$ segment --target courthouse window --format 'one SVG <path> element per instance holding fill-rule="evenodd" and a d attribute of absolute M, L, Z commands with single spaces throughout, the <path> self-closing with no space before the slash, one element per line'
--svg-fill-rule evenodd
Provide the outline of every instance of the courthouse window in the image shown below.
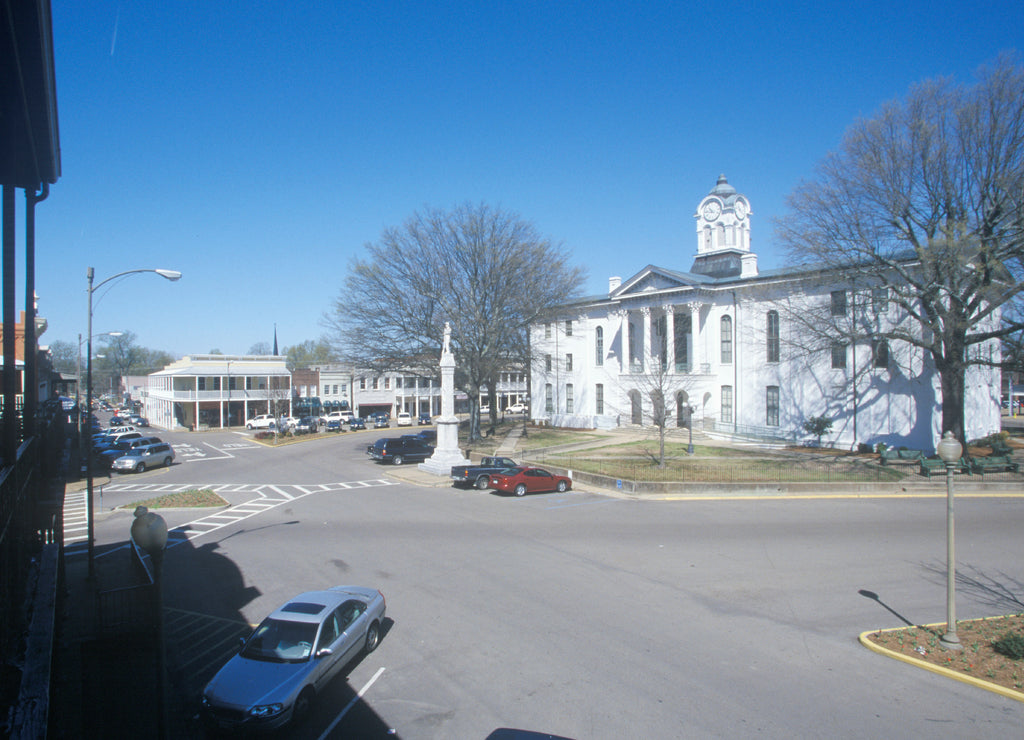
<path fill-rule="evenodd" d="M 766 318 L 766 322 L 767 344 L 766 348 L 767 354 L 767 362 L 776 363 L 780 361 L 780 344 L 779 321 L 779 314 L 775 311 L 768 311 Z"/>
<path fill-rule="evenodd" d="M 768 386 L 766 390 L 766 425 L 775 427 L 779 426 L 779 411 L 780 395 L 778 386 Z"/>
<path fill-rule="evenodd" d="M 846 344 L 842 342 L 837 341 L 832 343 L 831 348 L 831 360 L 832 368 L 837 369 L 842 369 L 847 367 L 847 357 Z"/>

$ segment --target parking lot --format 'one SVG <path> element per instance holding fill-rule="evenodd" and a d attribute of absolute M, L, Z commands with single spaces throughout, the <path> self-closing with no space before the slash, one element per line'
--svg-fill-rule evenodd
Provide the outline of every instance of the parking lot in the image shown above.
<path fill-rule="evenodd" d="M 164 571 L 167 654 L 184 714 L 194 715 L 202 685 L 229 656 L 240 633 L 299 591 L 345 583 L 379 587 L 388 600 L 389 623 L 379 649 L 354 663 L 320 697 L 309 720 L 288 737 L 512 738 L 511 729 L 577 738 L 787 735 L 869 736 L 933 732 L 938 719 L 946 736 L 1006 737 L 1024 720 L 1018 703 L 884 659 L 856 645 L 859 631 L 901 624 L 895 613 L 919 623 L 943 619 L 943 505 L 933 500 L 645 502 L 612 497 L 590 490 L 512 498 L 442 485 L 421 487 L 391 476 L 395 468 L 371 463 L 364 450 L 382 431 L 346 432 L 270 449 L 240 431 L 167 434 L 178 455 L 172 468 L 115 477 L 101 488 L 104 513 L 97 520 L 98 549 L 108 558 L 125 542 L 131 512 L 114 508 L 182 487 L 212 487 L 229 503 L 218 511 L 163 510 L 172 533 Z M 968 499 L 957 510 L 963 566 L 1009 586 L 1024 581 L 1018 526 L 1024 506 L 1016 499 Z M 1000 609 L 989 592 L 963 589 L 960 618 L 989 615 Z"/>

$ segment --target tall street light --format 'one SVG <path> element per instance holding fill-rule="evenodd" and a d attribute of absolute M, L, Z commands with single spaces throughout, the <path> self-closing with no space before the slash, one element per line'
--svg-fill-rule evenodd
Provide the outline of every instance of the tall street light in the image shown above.
<path fill-rule="evenodd" d="M 954 469 L 962 454 L 962 447 L 951 431 L 946 431 L 941 441 L 937 444 L 936 451 L 945 464 L 947 473 L 947 631 L 940 639 L 941 646 L 954 651 L 962 649 L 956 630 L 955 605 L 955 559 L 954 536 L 954 500 L 953 483 Z"/>
<path fill-rule="evenodd" d="M 181 272 L 167 269 L 137 269 L 120 272 L 94 284 L 94 268 L 90 266 L 87 270 L 88 318 L 87 337 L 87 415 L 92 413 L 92 339 L 93 295 L 95 291 L 116 278 L 137 273 L 155 273 L 170 281 L 178 281 L 181 277 Z M 88 574 L 90 580 L 95 580 L 94 540 L 93 448 L 92 436 L 90 433 L 87 438 L 86 460 L 87 480 L 87 506 Z"/>

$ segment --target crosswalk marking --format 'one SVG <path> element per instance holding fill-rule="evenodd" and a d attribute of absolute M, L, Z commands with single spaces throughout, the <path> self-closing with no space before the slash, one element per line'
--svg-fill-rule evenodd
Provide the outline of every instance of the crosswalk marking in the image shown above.
<path fill-rule="evenodd" d="M 313 485 L 281 484 L 237 484 L 223 483 L 199 485 L 191 484 L 161 484 L 130 482 L 109 484 L 102 489 L 108 492 L 171 493 L 180 491 L 210 489 L 218 493 L 250 494 L 257 498 L 209 514 L 174 528 L 169 534 L 169 547 L 188 541 L 309 495 L 375 487 L 398 485 L 398 482 L 384 479 L 374 479 L 363 481 L 341 482 Z M 87 491 L 66 493 L 63 513 L 64 519 L 64 542 L 66 554 L 70 556 L 82 553 L 88 544 Z"/>

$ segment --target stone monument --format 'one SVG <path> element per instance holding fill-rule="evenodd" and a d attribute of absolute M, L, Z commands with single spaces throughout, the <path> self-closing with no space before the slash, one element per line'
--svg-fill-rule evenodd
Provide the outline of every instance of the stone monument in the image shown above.
<path fill-rule="evenodd" d="M 469 460 L 464 458 L 458 446 L 458 437 L 459 421 L 454 411 L 454 374 L 456 363 L 450 348 L 451 325 L 446 321 L 440 362 L 441 378 L 441 414 L 436 421 L 437 440 L 434 455 L 418 465 L 421 470 L 438 475 L 449 476 L 452 466 L 470 464 Z"/>

